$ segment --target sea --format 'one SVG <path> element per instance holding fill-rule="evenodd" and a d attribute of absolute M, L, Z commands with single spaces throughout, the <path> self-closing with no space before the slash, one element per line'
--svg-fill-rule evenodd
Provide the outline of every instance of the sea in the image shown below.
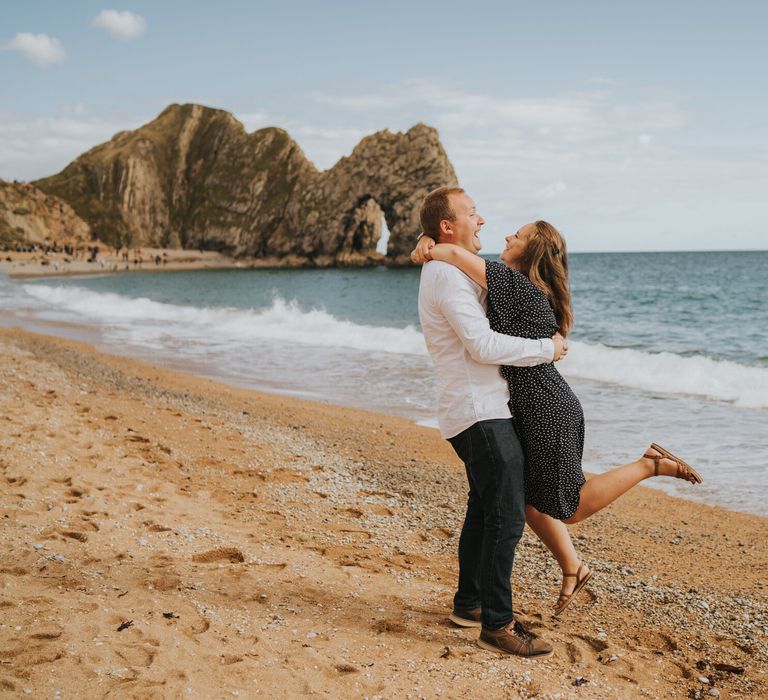
<path fill-rule="evenodd" d="M 326 402 L 330 411 L 338 404 L 403 416 L 423 425 L 436 427 L 434 373 L 420 329 L 417 310 L 419 268 L 378 268 L 352 269 L 238 269 L 159 273 L 151 270 L 119 274 L 16 280 L 0 274 L 0 324 L 87 341 L 104 351 L 211 378 L 233 385 Z M 768 251 L 752 252 L 586 253 L 569 255 L 575 321 L 568 357 L 557 365 L 582 402 L 586 418 L 585 471 L 599 472 L 637 459 L 654 440 L 685 459 L 702 473 L 705 482 L 697 487 L 674 479 L 651 479 L 644 483 L 677 496 L 768 516 Z"/>

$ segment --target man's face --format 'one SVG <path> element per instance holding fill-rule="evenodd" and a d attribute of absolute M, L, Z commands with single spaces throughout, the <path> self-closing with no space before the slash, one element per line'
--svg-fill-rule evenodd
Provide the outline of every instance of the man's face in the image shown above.
<path fill-rule="evenodd" d="M 441 242 L 456 244 L 473 253 L 478 253 L 482 247 L 479 237 L 479 232 L 485 221 L 477 211 L 475 203 L 471 197 L 465 193 L 454 193 L 449 195 L 449 201 L 456 217 L 455 221 L 447 222 L 447 231 L 441 238 Z"/>

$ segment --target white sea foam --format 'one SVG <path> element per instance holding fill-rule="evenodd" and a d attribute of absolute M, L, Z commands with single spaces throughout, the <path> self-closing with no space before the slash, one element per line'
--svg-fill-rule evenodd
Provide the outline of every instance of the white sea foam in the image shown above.
<path fill-rule="evenodd" d="M 743 407 L 763 408 L 768 407 L 768 369 L 741 365 L 734 362 L 714 359 L 698 355 L 686 357 L 667 352 L 653 353 L 626 348 L 610 348 L 600 344 L 593 345 L 572 340 L 568 356 L 557 365 L 565 377 L 607 382 L 657 393 L 695 395 L 730 402 Z"/>
<path fill-rule="evenodd" d="M 202 308 L 158 302 L 145 298 L 131 298 L 111 293 L 98 293 L 78 287 L 52 287 L 41 285 L 25 285 L 24 290 L 39 301 L 82 315 L 87 320 L 113 325 L 130 324 L 131 335 L 138 342 L 145 331 L 148 338 L 156 339 L 159 333 L 197 338 L 201 342 L 221 343 L 225 341 L 271 340 L 312 346 L 348 348 L 365 351 L 377 351 L 403 354 L 426 355 L 422 334 L 414 327 L 397 328 L 363 325 L 339 319 L 320 309 L 304 311 L 295 303 L 275 298 L 270 308 L 257 310 L 228 307 Z"/>
<path fill-rule="evenodd" d="M 381 352 L 426 356 L 422 334 L 415 327 L 395 328 L 360 324 L 336 318 L 322 309 L 303 310 L 295 303 L 276 298 L 267 309 L 203 308 L 163 303 L 144 298 L 131 298 L 111 293 L 100 293 L 77 287 L 24 285 L 25 292 L 46 305 L 77 314 L 82 320 L 112 327 L 132 342 L 156 349 L 163 346 L 169 351 L 180 348 L 180 341 L 197 343 L 203 348 L 226 350 L 227 344 L 259 340 L 328 348 L 346 348 L 369 352 Z M 572 341 L 569 356 L 557 366 L 566 377 L 614 384 L 662 394 L 694 395 L 754 408 L 768 408 L 768 369 L 700 356 L 685 357 L 671 353 L 654 353 Z"/>

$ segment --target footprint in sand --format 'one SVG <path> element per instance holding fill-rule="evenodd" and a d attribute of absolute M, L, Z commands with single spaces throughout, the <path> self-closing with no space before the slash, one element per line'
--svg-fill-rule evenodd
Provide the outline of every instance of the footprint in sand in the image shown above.
<path fill-rule="evenodd" d="M 197 563 L 210 563 L 224 561 L 228 561 L 232 563 L 241 563 L 245 561 L 244 555 L 238 548 L 232 547 L 226 547 L 224 548 L 219 548 L 206 551 L 193 556 L 193 561 Z"/>
<path fill-rule="evenodd" d="M 88 540 L 88 536 L 86 533 L 72 530 L 60 530 L 60 534 L 67 538 L 74 539 L 81 542 L 85 542 Z"/>
<path fill-rule="evenodd" d="M 115 651 L 116 655 L 121 659 L 129 666 L 149 667 L 153 662 L 157 653 L 156 650 L 145 644 L 140 645 L 131 643 L 131 644 L 120 645 Z"/>

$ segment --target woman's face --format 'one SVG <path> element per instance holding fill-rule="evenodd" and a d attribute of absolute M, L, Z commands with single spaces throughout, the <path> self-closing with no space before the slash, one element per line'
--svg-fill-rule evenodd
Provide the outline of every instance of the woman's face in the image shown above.
<path fill-rule="evenodd" d="M 506 247 L 502 252 L 500 256 L 503 263 L 508 267 L 515 267 L 520 260 L 525 250 L 528 241 L 535 231 L 535 224 L 530 223 L 521 227 L 516 233 L 505 238 L 506 243 Z"/>

